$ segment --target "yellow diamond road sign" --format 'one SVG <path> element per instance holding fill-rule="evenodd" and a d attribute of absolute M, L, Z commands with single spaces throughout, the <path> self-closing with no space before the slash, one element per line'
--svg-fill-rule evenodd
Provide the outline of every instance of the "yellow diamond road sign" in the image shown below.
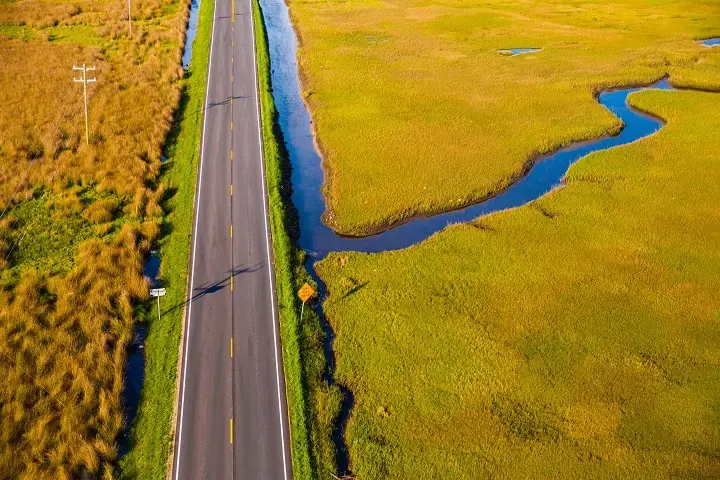
<path fill-rule="evenodd" d="M 307 283 L 305 283 L 298 292 L 298 295 L 302 301 L 304 303 L 315 294 L 315 290 Z"/>

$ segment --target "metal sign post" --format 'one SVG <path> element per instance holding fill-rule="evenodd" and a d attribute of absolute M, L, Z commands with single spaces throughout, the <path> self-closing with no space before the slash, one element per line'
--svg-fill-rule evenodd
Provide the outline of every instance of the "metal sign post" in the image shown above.
<path fill-rule="evenodd" d="M 150 295 L 151 297 L 155 297 L 157 298 L 157 302 L 158 320 L 160 320 L 160 297 L 166 295 L 166 289 L 164 288 L 155 288 L 150 290 Z"/>
<path fill-rule="evenodd" d="M 307 283 L 305 283 L 298 292 L 298 297 L 302 300 L 301 315 L 300 319 L 302 322 L 304 310 L 304 306 L 308 299 L 310 299 L 316 293 L 314 289 Z"/>

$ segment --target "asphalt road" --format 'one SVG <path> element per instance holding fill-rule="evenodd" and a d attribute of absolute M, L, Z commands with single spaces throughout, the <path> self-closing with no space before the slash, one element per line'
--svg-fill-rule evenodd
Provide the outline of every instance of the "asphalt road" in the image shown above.
<path fill-rule="evenodd" d="M 267 202 L 260 131 L 251 0 L 216 0 L 200 167 L 196 197 L 190 280 L 190 300 L 187 307 L 173 469 L 173 480 L 273 479 L 288 480 L 292 477 L 285 393 L 267 215 Z"/>

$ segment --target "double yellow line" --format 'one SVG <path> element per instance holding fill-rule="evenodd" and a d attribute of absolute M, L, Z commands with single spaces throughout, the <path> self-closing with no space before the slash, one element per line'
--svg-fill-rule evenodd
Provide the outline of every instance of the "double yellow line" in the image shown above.
<path fill-rule="evenodd" d="M 232 446 L 234 438 L 233 418 L 231 417 L 229 420 L 229 442 Z M 231 17 L 232 29 L 234 32 L 235 14 L 235 0 L 231 0 Z M 233 338 L 231 336 L 230 341 L 230 358 L 233 358 L 234 352 Z M 231 292 L 234 288 L 233 275 L 230 278 L 230 286 Z M 232 238 L 232 222 L 230 225 L 229 234 L 230 238 Z M 231 147 L 230 154 L 230 160 L 234 159 L 233 158 L 233 151 Z M 232 182 L 230 188 L 230 196 L 232 197 L 233 192 L 232 189 Z M 232 120 L 230 124 L 230 129 L 232 130 L 234 126 Z M 231 82 L 235 83 L 234 82 L 234 74 L 231 78 Z M 232 41 L 232 45 L 234 48 L 234 38 Z M 234 63 L 234 54 L 232 58 L 232 63 Z M 230 100 L 232 103 L 232 96 Z"/>

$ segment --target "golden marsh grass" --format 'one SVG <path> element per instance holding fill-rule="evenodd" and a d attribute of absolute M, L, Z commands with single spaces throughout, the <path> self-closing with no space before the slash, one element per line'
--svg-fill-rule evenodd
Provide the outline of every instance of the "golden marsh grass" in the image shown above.
<path fill-rule="evenodd" d="M 162 147 L 178 101 L 183 73 L 179 65 L 187 13 L 186 0 L 134 0 L 134 36 L 128 39 L 123 2 L 108 2 L 19 0 L 0 2 L 0 105 L 0 209 L 7 209 L 0 223 L 0 251 L 3 263 L 0 278 L 0 374 L 5 380 L 0 391 L 0 478 L 30 480 L 92 478 L 117 478 L 117 438 L 125 422 L 121 401 L 127 345 L 131 339 L 133 322 L 143 314 L 139 302 L 147 298 L 147 284 L 142 274 L 142 260 L 159 237 L 165 188 L 158 180 Z M 89 85 L 90 145 L 85 145 L 81 85 L 73 83 L 72 65 L 96 65 L 97 83 Z"/>

